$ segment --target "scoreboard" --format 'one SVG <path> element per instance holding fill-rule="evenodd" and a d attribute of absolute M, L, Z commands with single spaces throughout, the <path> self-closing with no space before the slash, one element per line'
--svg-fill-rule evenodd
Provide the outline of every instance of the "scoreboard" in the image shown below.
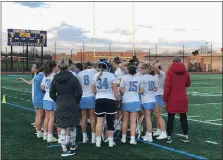
<path fill-rule="evenodd" d="M 14 29 L 13 29 L 8 29 L 8 45 L 11 46 L 26 46 L 26 45 L 30 46 L 43 47 L 47 47 L 47 31 L 33 30 Z"/>

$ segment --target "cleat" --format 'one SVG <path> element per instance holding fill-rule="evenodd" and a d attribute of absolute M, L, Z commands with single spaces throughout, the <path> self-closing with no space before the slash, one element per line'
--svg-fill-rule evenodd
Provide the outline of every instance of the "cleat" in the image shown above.
<path fill-rule="evenodd" d="M 159 137 L 155 138 L 159 140 L 160 140 L 168 138 L 167 137 L 167 136 L 166 132 L 162 132 Z"/>
<path fill-rule="evenodd" d="M 169 135 L 167 138 L 167 142 L 166 143 L 170 144 L 172 141 L 171 137 Z"/>
<path fill-rule="evenodd" d="M 63 151 L 61 155 L 63 157 L 74 156 L 72 155 L 76 154 L 70 151 Z"/>
<path fill-rule="evenodd" d="M 59 142 L 57 141 L 59 140 L 54 137 L 49 137 L 51 138 L 47 138 L 47 142 L 49 143 L 54 142 Z"/>

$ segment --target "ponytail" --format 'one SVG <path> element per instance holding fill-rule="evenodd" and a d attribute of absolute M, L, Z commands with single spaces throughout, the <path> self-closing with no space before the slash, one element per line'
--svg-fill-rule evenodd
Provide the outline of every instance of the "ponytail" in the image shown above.
<path fill-rule="evenodd" d="M 129 64 L 127 69 L 128 69 L 129 74 L 134 75 L 136 74 L 136 65 L 129 63 L 131 64 Z"/>
<path fill-rule="evenodd" d="M 35 74 L 40 74 L 38 73 L 43 72 L 45 65 L 45 63 L 42 63 L 42 62 L 38 64 L 37 67 L 37 73 Z"/>
<path fill-rule="evenodd" d="M 45 76 L 46 76 L 46 77 L 52 73 L 54 67 L 56 67 L 57 63 L 54 61 L 49 61 L 45 63 L 43 71 Z"/>
<path fill-rule="evenodd" d="M 97 80 L 101 80 L 101 77 L 104 70 L 103 68 L 99 68 L 100 72 L 97 78 Z"/>

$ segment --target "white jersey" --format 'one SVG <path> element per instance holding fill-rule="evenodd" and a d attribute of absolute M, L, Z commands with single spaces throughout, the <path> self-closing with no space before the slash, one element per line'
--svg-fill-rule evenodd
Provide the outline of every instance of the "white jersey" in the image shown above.
<path fill-rule="evenodd" d="M 41 85 L 45 87 L 45 92 L 46 92 L 44 96 L 43 100 L 54 101 L 50 98 L 49 94 L 51 83 L 54 77 L 55 73 L 51 73 L 51 74 L 46 77 L 47 76 L 44 76 L 42 81 Z"/>
<path fill-rule="evenodd" d="M 146 74 L 140 77 L 142 81 L 144 90 L 144 92 L 141 96 L 141 103 L 155 102 L 155 94 L 154 90 L 156 86 L 157 88 L 156 79 L 154 76 L 147 74 Z"/>
<path fill-rule="evenodd" d="M 76 72 L 72 71 L 70 71 L 74 76 L 78 77 Z"/>
<path fill-rule="evenodd" d="M 115 76 L 119 79 L 120 79 L 125 75 L 124 71 L 120 68 L 117 68 L 115 71 Z"/>
<path fill-rule="evenodd" d="M 123 95 L 122 99 L 122 103 L 126 103 L 131 102 L 139 101 L 139 89 L 143 87 L 142 80 L 141 82 L 140 76 L 134 75 L 124 75 L 122 79 L 120 85 L 120 89 L 121 87 L 125 89 L 124 95 Z"/>
<path fill-rule="evenodd" d="M 78 73 L 78 78 L 80 82 L 82 87 L 83 93 L 82 97 L 90 97 L 95 96 L 92 90 L 92 81 L 93 77 L 97 72 L 97 70 L 93 69 L 86 69 Z"/>
<path fill-rule="evenodd" d="M 121 68 L 117 68 L 115 72 L 115 76 L 117 77 L 117 84 L 118 82 L 120 86 L 121 79 L 125 74 L 123 70 Z M 119 85 L 118 88 L 119 90 Z"/>
<path fill-rule="evenodd" d="M 158 88 L 157 92 L 154 93 L 157 95 L 163 95 L 164 93 L 164 89 L 165 77 L 165 73 L 164 72 L 160 70 L 160 74 L 156 74 L 155 77 L 156 77 L 156 81 Z"/>
<path fill-rule="evenodd" d="M 103 72 L 101 78 L 101 80 L 96 80 L 98 79 L 98 75 L 101 73 L 99 72 L 100 73 L 96 73 L 93 77 L 92 85 L 93 83 L 96 87 L 96 99 L 105 98 L 109 99 L 116 100 L 116 99 L 113 92 L 112 85 L 112 84 L 117 83 L 117 79 L 115 75 L 113 73 L 107 72 Z"/>

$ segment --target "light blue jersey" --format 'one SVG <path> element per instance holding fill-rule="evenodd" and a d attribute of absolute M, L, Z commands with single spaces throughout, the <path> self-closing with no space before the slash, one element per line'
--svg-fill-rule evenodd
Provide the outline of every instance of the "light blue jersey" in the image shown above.
<path fill-rule="evenodd" d="M 45 94 L 44 90 L 43 92 L 41 88 L 41 83 L 43 79 L 44 75 L 43 72 L 41 72 L 39 73 L 35 76 L 33 81 L 34 85 L 34 107 L 37 108 L 42 108 L 43 106 L 43 98 Z"/>

